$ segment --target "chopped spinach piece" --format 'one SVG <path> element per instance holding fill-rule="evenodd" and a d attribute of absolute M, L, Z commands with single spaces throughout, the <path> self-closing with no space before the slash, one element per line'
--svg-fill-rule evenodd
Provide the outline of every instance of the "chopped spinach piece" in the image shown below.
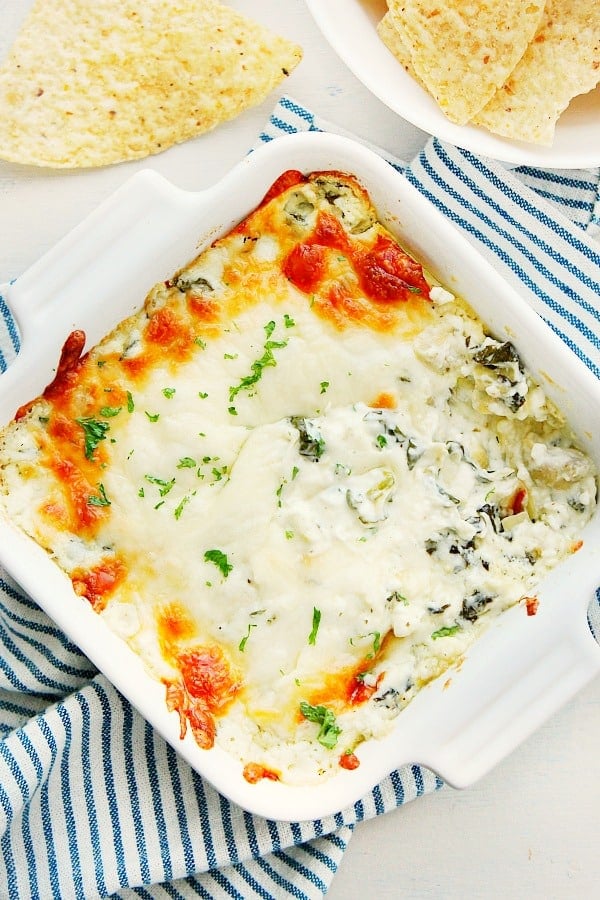
<path fill-rule="evenodd" d="M 495 342 L 491 343 L 477 351 L 473 356 L 474 360 L 487 368 L 494 369 L 505 367 L 508 364 L 516 364 L 521 372 L 523 371 L 523 366 L 520 358 L 516 350 L 511 342 L 507 341 L 502 343 Z"/>
<path fill-rule="evenodd" d="M 498 379 L 515 388 L 524 375 L 524 369 L 521 359 L 511 342 L 498 342 L 488 337 L 484 346 L 480 347 L 473 355 L 473 359 L 484 367 L 496 372 Z M 516 412 L 525 402 L 525 395 L 516 389 L 512 394 L 507 394 L 503 397 L 503 401 L 512 412 Z"/>
<path fill-rule="evenodd" d="M 402 697 L 400 693 L 396 688 L 390 687 L 383 694 L 374 697 L 374 702 L 389 710 L 399 710 L 402 706 Z"/>
<path fill-rule="evenodd" d="M 477 511 L 481 516 L 485 516 L 490 523 L 494 531 L 499 534 L 502 529 L 500 510 L 498 506 L 487 503 L 484 503 Z"/>
<path fill-rule="evenodd" d="M 325 442 L 321 435 L 310 420 L 299 416 L 292 416 L 289 421 L 299 431 L 299 453 L 302 455 L 315 461 L 319 461 L 325 450 Z"/>
<path fill-rule="evenodd" d="M 485 612 L 486 607 L 493 602 L 494 597 L 486 595 L 479 591 L 475 591 L 470 598 L 465 598 L 462 603 L 461 616 L 468 621 L 473 622 L 477 620 L 481 614 Z"/>

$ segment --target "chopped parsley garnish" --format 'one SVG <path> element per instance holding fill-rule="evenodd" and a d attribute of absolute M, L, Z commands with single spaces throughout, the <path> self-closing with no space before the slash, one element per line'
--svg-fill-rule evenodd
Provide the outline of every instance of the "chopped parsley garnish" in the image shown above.
<path fill-rule="evenodd" d="M 204 556 L 205 561 L 213 563 L 222 573 L 223 577 L 227 578 L 229 574 L 232 570 L 233 566 L 228 560 L 227 555 L 218 549 L 213 549 L 205 551 Z"/>
<path fill-rule="evenodd" d="M 141 487 L 140 487 L 138 491 L 138 495 L 140 498 L 144 498 L 145 496 L 145 491 L 143 486 Z"/>
<path fill-rule="evenodd" d="M 441 628 L 432 633 L 431 638 L 435 640 L 442 637 L 451 636 L 457 633 L 461 628 L 459 624 L 455 625 Z"/>
<path fill-rule="evenodd" d="M 145 410 L 145 414 L 149 420 L 149 421 L 154 423 L 158 421 L 160 414 L 156 413 L 157 414 L 152 414 Z"/>
<path fill-rule="evenodd" d="M 360 635 L 355 638 L 350 638 L 349 641 L 352 646 L 361 646 L 366 638 L 371 637 L 373 638 L 372 649 L 367 655 L 368 659 L 372 659 L 374 655 L 378 653 L 381 648 L 381 634 L 379 631 L 375 631 Z"/>
<path fill-rule="evenodd" d="M 238 358 L 238 354 L 234 354 L 226 353 L 224 355 L 224 359 L 233 360 L 234 360 Z"/>
<path fill-rule="evenodd" d="M 130 391 L 127 391 L 127 409 L 129 413 L 133 413 L 135 406 L 134 402 L 133 397 Z"/>
<path fill-rule="evenodd" d="M 168 399 L 170 399 L 175 395 L 176 391 L 176 389 L 171 387 L 167 387 L 162 390 L 163 395 Z"/>
<path fill-rule="evenodd" d="M 248 625 L 248 630 L 246 634 L 239 643 L 238 648 L 240 652 L 244 652 L 246 644 L 250 635 L 251 629 L 257 627 L 253 622 Z"/>
<path fill-rule="evenodd" d="M 90 417 L 85 417 L 74 420 L 82 427 L 84 434 L 84 450 L 86 458 L 92 460 L 94 459 L 94 452 L 100 442 L 106 439 L 106 433 L 109 429 L 109 424 L 94 419 Z"/>
<path fill-rule="evenodd" d="M 175 520 L 179 520 L 182 514 L 184 508 L 186 504 L 190 502 L 191 496 L 187 495 L 182 498 L 182 499 L 174 511 Z"/>
<path fill-rule="evenodd" d="M 376 631 L 376 632 L 371 633 L 373 637 L 373 646 L 372 653 L 368 654 L 369 658 L 376 654 L 380 650 L 381 646 L 381 636 L 380 632 Z"/>
<path fill-rule="evenodd" d="M 195 460 L 190 457 L 181 457 L 177 465 L 177 469 L 188 468 L 195 468 L 197 464 Z"/>
<path fill-rule="evenodd" d="M 303 700 L 300 704 L 300 711 L 304 718 L 321 726 L 317 735 L 317 739 L 320 744 L 328 749 L 334 749 L 342 729 L 336 724 L 334 712 L 322 705 L 314 706 Z"/>
<path fill-rule="evenodd" d="M 320 384 L 320 394 L 324 394 L 328 388 L 330 384 L 328 381 L 322 381 Z"/>
<path fill-rule="evenodd" d="M 313 607 L 312 629 L 310 634 L 308 640 L 309 645 L 315 645 L 316 641 L 317 634 L 321 620 L 321 611 L 315 607 Z"/>
<path fill-rule="evenodd" d="M 194 343 L 199 346 L 202 350 L 206 349 L 206 342 L 199 337 L 196 337 Z"/>
<path fill-rule="evenodd" d="M 100 409 L 99 413 L 102 417 L 107 418 L 111 418 L 117 416 L 123 407 L 115 407 L 105 406 Z"/>
<path fill-rule="evenodd" d="M 285 313 L 284 316 L 284 324 L 286 328 L 290 328 L 295 326 L 295 321 L 289 314 Z"/>
<path fill-rule="evenodd" d="M 159 488 L 159 494 L 162 498 L 167 495 L 175 484 L 175 478 L 174 478 L 167 482 L 166 480 L 158 478 L 158 477 L 147 474 L 143 477 L 149 482 L 158 486 Z"/>
<path fill-rule="evenodd" d="M 282 507 L 282 502 L 281 497 L 284 485 L 283 481 L 279 486 L 276 491 L 276 495 L 278 499 L 278 507 Z"/>
<path fill-rule="evenodd" d="M 384 434 L 381 434 L 377 435 L 376 441 L 379 447 L 383 449 L 383 448 L 387 446 L 388 443 L 387 438 Z"/>
<path fill-rule="evenodd" d="M 287 346 L 287 340 L 275 341 L 270 339 L 276 325 L 275 321 L 271 320 L 264 327 L 267 340 L 264 345 L 264 351 L 262 356 L 251 364 L 251 374 L 244 376 L 236 386 L 231 386 L 229 390 L 229 402 L 231 403 L 240 391 L 245 390 L 250 390 L 262 377 L 265 368 L 276 366 L 277 362 L 273 353 L 274 349 L 281 349 Z"/>
<path fill-rule="evenodd" d="M 229 414 L 236 416 L 239 415 L 235 406 L 229 406 L 228 409 Z"/>
<path fill-rule="evenodd" d="M 90 495 L 87 500 L 87 504 L 91 506 L 103 507 L 107 507 L 111 505 L 111 501 L 107 497 L 104 485 L 101 482 L 98 486 L 99 495 Z"/>
<path fill-rule="evenodd" d="M 291 479 L 292 481 L 295 479 L 299 472 L 299 468 L 297 466 L 293 466 L 291 475 Z"/>
<path fill-rule="evenodd" d="M 285 536 L 287 540 L 290 540 L 294 538 L 294 532 L 290 530 L 286 530 L 285 532 Z"/>
<path fill-rule="evenodd" d="M 206 392 L 199 391 L 198 393 L 198 397 L 201 399 L 205 399 L 208 397 L 208 393 Z"/>

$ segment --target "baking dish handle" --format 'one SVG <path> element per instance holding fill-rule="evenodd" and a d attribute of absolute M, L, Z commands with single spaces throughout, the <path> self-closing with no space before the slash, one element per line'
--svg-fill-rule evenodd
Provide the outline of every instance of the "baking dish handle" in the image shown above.
<path fill-rule="evenodd" d="M 153 255 L 153 245 L 157 236 L 164 241 L 164 234 L 189 227 L 191 216 L 196 219 L 203 206 L 202 192 L 193 194 L 179 189 L 153 170 L 147 169 L 134 174 L 6 289 L 5 299 L 17 323 L 24 342 L 48 320 L 68 310 L 71 315 L 85 303 L 90 290 L 100 289 L 107 275 L 126 269 L 139 275 L 143 266 L 147 270 Z M 122 248 L 125 242 L 130 249 L 125 261 Z"/>
<path fill-rule="evenodd" d="M 467 787 L 489 771 L 529 736 L 600 672 L 600 649 L 589 629 L 585 615 L 574 615 L 572 608 L 565 616 L 546 613 L 540 607 L 540 622 L 517 620 L 526 613 L 522 607 L 511 611 L 516 614 L 500 626 L 493 642 L 482 636 L 469 653 L 461 668 L 460 677 L 441 678 L 433 688 L 440 693 L 439 713 L 434 722 L 424 722 L 416 739 L 416 761 L 432 769 L 455 788 Z"/>

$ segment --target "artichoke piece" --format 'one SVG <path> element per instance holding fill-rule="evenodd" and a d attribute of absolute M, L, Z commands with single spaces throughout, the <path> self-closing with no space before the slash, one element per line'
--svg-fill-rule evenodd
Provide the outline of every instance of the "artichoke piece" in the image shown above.
<path fill-rule="evenodd" d="M 346 500 L 348 507 L 354 511 L 362 524 L 367 526 L 374 525 L 385 520 L 388 516 L 387 504 L 392 502 L 395 494 L 396 480 L 394 475 L 391 471 L 383 469 L 374 469 L 353 480 L 353 486 L 346 491 Z"/>
<path fill-rule="evenodd" d="M 585 454 L 573 447 L 547 446 L 541 443 L 534 443 L 531 449 L 529 468 L 534 478 L 552 487 L 564 487 L 593 475 L 594 469 L 592 462 Z"/>
<path fill-rule="evenodd" d="M 202 292 L 207 292 L 211 293 L 215 290 L 212 285 L 207 279 L 202 276 L 193 277 L 189 274 L 186 276 L 178 276 L 173 283 L 181 293 L 186 293 L 191 290 L 196 290 Z"/>
<path fill-rule="evenodd" d="M 355 235 L 364 233 L 375 223 L 375 216 L 374 212 L 362 197 L 358 196 L 347 183 L 330 176 L 321 176 L 314 180 L 315 186 L 322 192 L 326 200 L 334 207 L 344 226 L 350 233 Z"/>
<path fill-rule="evenodd" d="M 287 200 L 284 207 L 284 213 L 290 218 L 302 225 L 306 226 L 315 210 L 314 204 L 306 195 L 303 191 L 298 190 L 293 192 Z"/>

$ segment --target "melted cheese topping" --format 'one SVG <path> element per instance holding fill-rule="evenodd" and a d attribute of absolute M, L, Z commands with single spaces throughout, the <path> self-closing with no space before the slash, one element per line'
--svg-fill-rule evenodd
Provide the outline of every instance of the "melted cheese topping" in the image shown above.
<path fill-rule="evenodd" d="M 203 748 L 217 741 L 238 757 L 250 782 L 266 777 L 308 784 L 341 765 L 351 770 L 360 763 L 355 751 L 363 740 L 385 734 L 417 690 L 459 659 L 487 621 L 518 602 L 532 615 L 536 585 L 577 543 L 596 502 L 595 472 L 557 410 L 525 370 L 512 344 L 495 340 L 466 305 L 428 277 L 378 222 L 364 190 L 349 175 L 288 172 L 276 183 L 260 208 L 167 283 L 155 286 L 142 309 L 82 358 L 84 336 L 77 332 L 67 341 L 55 379 L 40 398 L 20 411 L 0 439 L 0 497 L 8 514 L 42 545 L 71 577 L 75 592 L 87 599 L 165 684 L 165 701 Z"/>

